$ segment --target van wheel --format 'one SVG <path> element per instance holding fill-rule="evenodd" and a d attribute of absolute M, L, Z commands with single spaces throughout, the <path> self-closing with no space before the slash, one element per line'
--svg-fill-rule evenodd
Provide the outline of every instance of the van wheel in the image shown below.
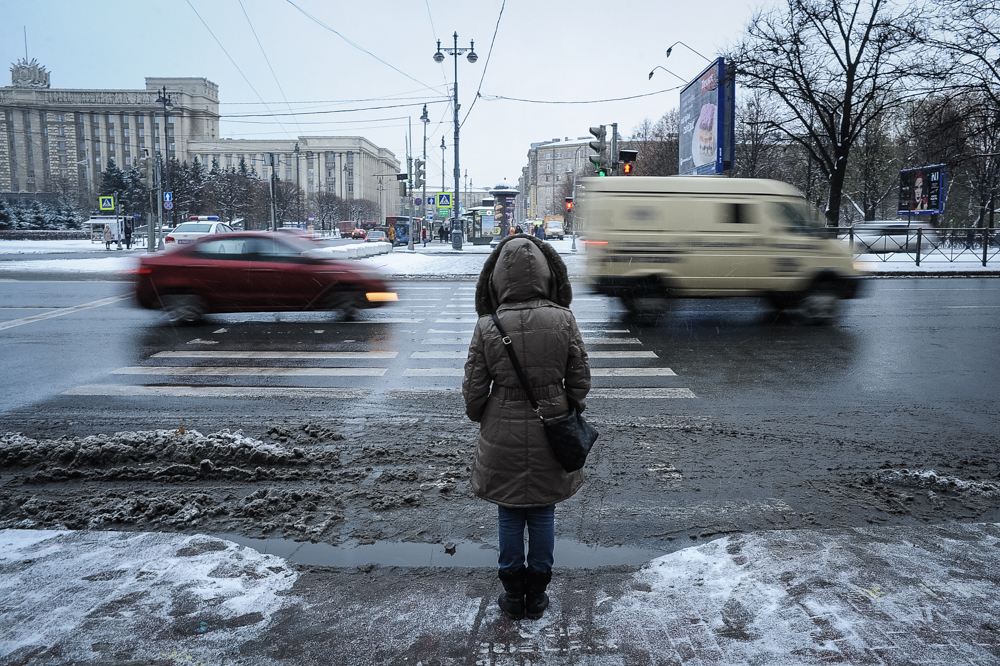
<path fill-rule="evenodd" d="M 799 308 L 803 318 L 807 324 L 818 325 L 824 325 L 833 322 L 837 317 L 840 311 L 841 299 L 830 285 L 821 285 L 805 296 L 802 300 Z"/>
<path fill-rule="evenodd" d="M 625 321 L 641 326 L 655 326 L 660 316 L 664 314 L 668 308 L 667 299 L 656 297 L 622 297 L 622 302 L 627 312 Z"/>
<path fill-rule="evenodd" d="M 205 303 L 200 297 L 190 294 L 176 294 L 172 295 L 166 295 L 161 298 L 162 307 L 171 323 L 185 325 L 196 323 L 200 321 L 207 310 Z"/>

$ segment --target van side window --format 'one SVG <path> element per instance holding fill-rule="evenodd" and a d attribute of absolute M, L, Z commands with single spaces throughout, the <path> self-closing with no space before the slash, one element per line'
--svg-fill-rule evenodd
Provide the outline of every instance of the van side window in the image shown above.
<path fill-rule="evenodd" d="M 748 204 L 733 203 L 731 204 L 724 204 L 721 221 L 731 224 L 747 224 L 752 223 Z"/>
<path fill-rule="evenodd" d="M 798 206 L 783 201 L 772 204 L 773 213 L 780 223 L 793 233 L 810 236 L 818 236 L 822 235 L 819 227 L 807 217 L 805 210 Z"/>

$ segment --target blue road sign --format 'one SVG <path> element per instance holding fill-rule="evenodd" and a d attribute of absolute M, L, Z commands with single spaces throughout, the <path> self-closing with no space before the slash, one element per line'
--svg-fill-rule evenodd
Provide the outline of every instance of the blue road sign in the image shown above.
<path fill-rule="evenodd" d="M 163 198 L 164 202 L 172 202 L 172 192 L 164 192 L 163 194 Z"/>
<path fill-rule="evenodd" d="M 415 199 L 415 205 L 419 205 L 418 206 L 422 204 L 422 199 L 418 197 L 418 198 Z"/>
<path fill-rule="evenodd" d="M 171 201 L 165 201 L 164 204 L 164 208 L 167 210 L 171 210 L 173 207 L 173 202 Z"/>
<path fill-rule="evenodd" d="M 102 211 L 115 209 L 115 200 L 113 196 L 100 196 L 99 199 L 99 207 Z"/>
<path fill-rule="evenodd" d="M 437 208 L 449 208 L 452 206 L 451 195 L 450 193 L 441 193 L 437 195 Z"/>

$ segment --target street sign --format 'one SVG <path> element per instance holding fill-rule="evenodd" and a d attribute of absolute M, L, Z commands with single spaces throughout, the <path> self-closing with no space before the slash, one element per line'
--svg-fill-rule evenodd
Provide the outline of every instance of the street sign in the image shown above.
<path fill-rule="evenodd" d="M 164 202 L 172 202 L 172 192 L 164 192 L 163 194 L 163 198 Z"/>
<path fill-rule="evenodd" d="M 105 211 L 103 210 L 113 211 L 115 208 L 115 198 L 112 196 L 100 196 L 99 199 L 99 204 L 100 210 Z"/>
<path fill-rule="evenodd" d="M 415 199 L 415 205 L 419 205 L 418 206 L 422 204 L 422 199 L 418 197 L 418 198 Z"/>
<path fill-rule="evenodd" d="M 164 204 L 164 209 L 166 210 L 170 210 L 172 209 L 174 205 L 172 201 L 165 201 Z"/>
<path fill-rule="evenodd" d="M 437 208 L 451 208 L 452 204 L 451 193 L 441 193 L 437 195 Z"/>

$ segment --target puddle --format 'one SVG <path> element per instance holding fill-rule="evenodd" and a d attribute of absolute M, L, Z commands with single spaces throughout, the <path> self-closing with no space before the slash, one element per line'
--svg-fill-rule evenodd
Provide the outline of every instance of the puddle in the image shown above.
<path fill-rule="evenodd" d="M 339 567 L 354 567 L 366 564 L 405 567 L 497 567 L 497 550 L 494 546 L 457 540 L 454 554 L 445 553 L 445 543 L 434 544 L 410 542 L 378 542 L 368 545 L 338 546 L 322 543 L 300 542 L 281 538 L 256 539 L 226 533 L 212 535 L 256 550 L 261 553 L 276 555 L 298 564 Z M 612 565 L 638 566 L 666 553 L 638 548 L 589 546 L 575 541 L 556 539 L 554 554 L 556 567 L 564 568 L 589 568 Z"/>

